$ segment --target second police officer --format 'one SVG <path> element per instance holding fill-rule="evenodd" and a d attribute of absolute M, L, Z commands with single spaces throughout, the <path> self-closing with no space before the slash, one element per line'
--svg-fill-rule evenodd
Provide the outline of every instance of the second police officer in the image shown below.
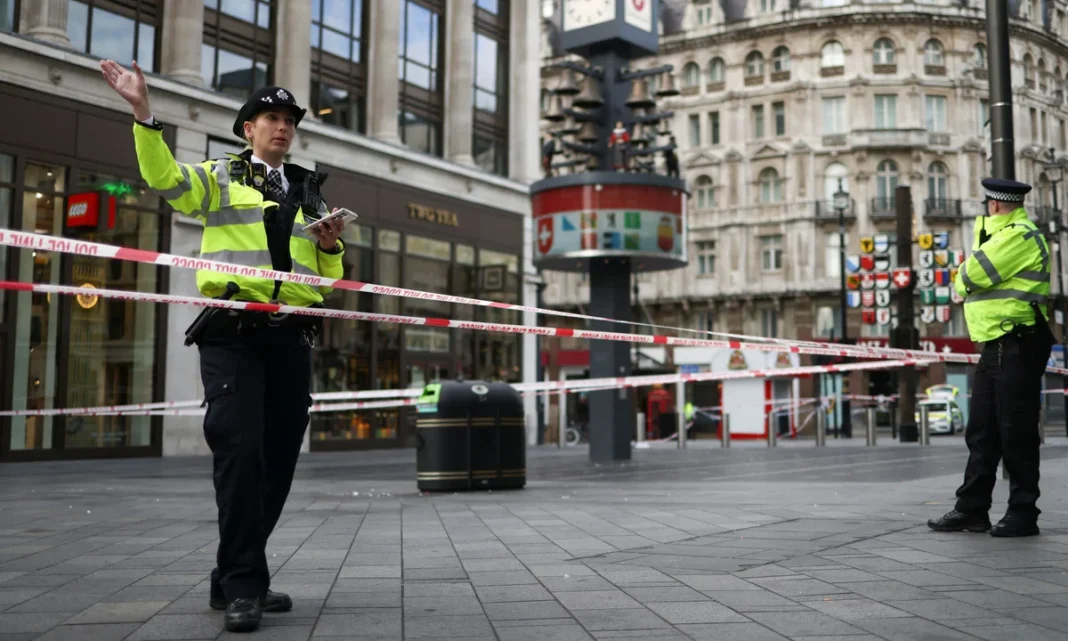
<path fill-rule="evenodd" d="M 1008 179 L 987 179 L 981 182 L 985 188 L 987 212 L 977 223 L 972 255 L 961 265 L 954 286 L 964 300 L 964 312 L 971 340 L 982 344 L 981 356 L 975 371 L 968 422 L 965 433 L 969 457 L 954 509 L 940 518 L 927 521 L 931 530 L 985 532 L 1002 537 L 1029 536 L 1039 534 L 1038 519 L 1041 385 L 1054 339 L 1048 325 L 1047 301 L 1050 293 L 1050 254 L 1048 244 L 1022 205 L 1032 186 Z M 999 460 L 1003 462 L 1010 481 L 1008 507 L 1004 517 L 992 527 L 989 516 Z"/>
<path fill-rule="evenodd" d="M 210 608 L 225 610 L 224 625 L 231 632 L 256 630 L 264 612 L 284 612 L 293 608 L 290 596 L 272 591 L 265 547 L 287 499 L 309 416 L 311 377 L 311 349 L 319 328 L 314 317 L 303 315 L 281 316 L 207 308 L 187 333 L 187 344 L 198 344 L 207 411 L 203 430 L 212 454 L 219 532 L 216 568 L 211 572 Z M 173 208 L 204 222 L 200 257 L 238 265 L 335 278 L 343 277 L 342 220 L 325 221 L 313 230 L 301 231 L 328 211 L 318 192 L 324 176 L 284 161 L 304 113 L 287 90 L 271 86 L 254 91 L 238 114 L 232 132 L 250 146 L 241 154 L 194 164 L 177 163 L 163 139 L 161 124 L 154 120 L 144 76 L 135 61 L 132 72 L 107 59 L 100 64 L 104 79 L 131 106 L 135 119 L 134 138 L 141 174 L 148 186 L 165 198 Z M 328 288 L 200 270 L 195 278 L 204 296 L 320 308 Z"/>

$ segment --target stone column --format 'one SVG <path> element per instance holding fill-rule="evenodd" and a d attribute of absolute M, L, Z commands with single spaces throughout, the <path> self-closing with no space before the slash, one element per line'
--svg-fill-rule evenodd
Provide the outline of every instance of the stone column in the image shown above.
<path fill-rule="evenodd" d="M 71 46 L 67 32 L 68 10 L 69 0 L 37 0 L 22 3 L 23 14 L 21 29 L 26 36 L 67 47 Z"/>
<path fill-rule="evenodd" d="M 539 122 L 540 118 L 541 54 L 540 44 L 541 30 L 540 0 L 513 0 L 511 4 L 510 45 L 509 93 L 508 98 L 509 128 L 508 163 L 509 177 L 522 182 L 529 182 L 541 178 Z"/>
<path fill-rule="evenodd" d="M 370 7 L 370 32 L 371 42 L 368 61 L 369 79 L 367 91 L 368 129 L 369 135 L 382 141 L 399 144 L 400 140 L 398 133 L 399 85 L 398 73 L 400 12 L 402 3 L 398 1 L 373 2 Z"/>
<path fill-rule="evenodd" d="M 205 86 L 211 82 L 211 78 L 203 78 L 201 74 L 204 10 L 201 3 L 181 0 L 168 0 L 164 3 L 160 69 L 162 74 L 171 79 L 196 86 Z"/>
<path fill-rule="evenodd" d="M 316 115 L 311 112 L 310 96 L 311 44 L 310 36 L 311 12 L 311 3 L 306 0 L 280 0 L 278 5 L 275 53 L 275 83 L 291 92 L 298 105 L 309 110 L 309 115 Z"/>
<path fill-rule="evenodd" d="M 446 72 L 444 130 L 445 157 L 454 162 L 465 165 L 475 165 L 472 154 L 473 138 L 473 100 L 475 71 L 474 66 L 474 22 L 475 4 L 470 0 L 448 0 L 446 10 L 446 37 L 445 66 Z"/>

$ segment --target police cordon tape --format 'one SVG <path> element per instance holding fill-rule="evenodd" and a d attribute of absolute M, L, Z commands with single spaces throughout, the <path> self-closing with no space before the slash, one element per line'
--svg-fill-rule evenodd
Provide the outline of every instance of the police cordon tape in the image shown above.
<path fill-rule="evenodd" d="M 150 264 L 184 269 L 201 270 L 251 277 L 383 295 L 485 307 L 633 326 L 694 333 L 746 341 L 762 341 L 773 344 L 823 347 L 825 343 L 726 333 L 633 322 L 562 311 L 386 286 L 342 279 L 336 279 L 243 266 L 222 262 L 137 249 L 0 228 L 0 244 L 13 247 Z M 903 350 L 855 345 L 839 347 L 833 356 L 896 358 L 927 358 L 928 353 L 917 350 Z M 977 362 L 978 356 L 973 359 L 959 362 Z"/>

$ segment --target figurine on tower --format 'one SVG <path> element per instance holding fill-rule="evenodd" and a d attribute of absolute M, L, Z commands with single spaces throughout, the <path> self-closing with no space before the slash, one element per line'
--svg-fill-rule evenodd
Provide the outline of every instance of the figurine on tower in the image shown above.
<path fill-rule="evenodd" d="M 608 146 L 613 149 L 613 168 L 617 171 L 625 171 L 628 166 L 628 155 L 630 139 L 630 135 L 627 129 L 623 125 L 622 121 L 617 121 L 616 125 L 609 138 L 608 142 Z"/>

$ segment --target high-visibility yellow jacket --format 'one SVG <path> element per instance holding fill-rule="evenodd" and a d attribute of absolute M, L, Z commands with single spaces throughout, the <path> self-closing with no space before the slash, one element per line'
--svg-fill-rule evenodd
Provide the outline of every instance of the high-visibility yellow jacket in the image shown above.
<path fill-rule="evenodd" d="M 166 199 L 174 209 L 197 218 L 205 224 L 201 246 L 201 258 L 252 267 L 273 269 L 263 220 L 264 212 L 279 205 L 264 198 L 259 190 L 231 179 L 229 159 L 208 160 L 197 164 L 177 163 L 164 141 L 161 128 L 135 123 L 133 131 L 141 175 L 151 189 Z M 301 230 L 308 222 L 302 209 L 297 212 L 289 245 L 294 273 L 335 278 L 343 278 L 343 245 L 338 241 L 339 249 L 335 254 L 320 250 L 316 240 Z M 241 289 L 237 299 L 269 303 L 274 293 L 275 281 L 202 270 L 196 273 L 197 286 L 204 296 L 215 297 L 222 293 L 228 282 L 235 282 Z M 283 281 L 277 297 L 285 303 L 296 306 L 309 306 L 321 302 L 330 289 Z M 321 203 L 319 214 L 325 213 L 326 205 Z"/>
<path fill-rule="evenodd" d="M 1031 301 L 1037 302 L 1044 317 L 1048 319 L 1047 303 L 1050 292 L 1050 252 L 1045 239 L 1022 207 L 1007 215 L 991 216 L 976 222 L 973 253 L 961 266 L 954 284 L 958 294 L 965 298 L 964 309 L 970 337 L 975 342 L 991 341 L 1011 331 L 1013 325 L 1034 325 L 1035 316 L 1030 305 Z M 990 237 L 983 246 L 979 247 L 979 233 L 984 226 Z"/>

